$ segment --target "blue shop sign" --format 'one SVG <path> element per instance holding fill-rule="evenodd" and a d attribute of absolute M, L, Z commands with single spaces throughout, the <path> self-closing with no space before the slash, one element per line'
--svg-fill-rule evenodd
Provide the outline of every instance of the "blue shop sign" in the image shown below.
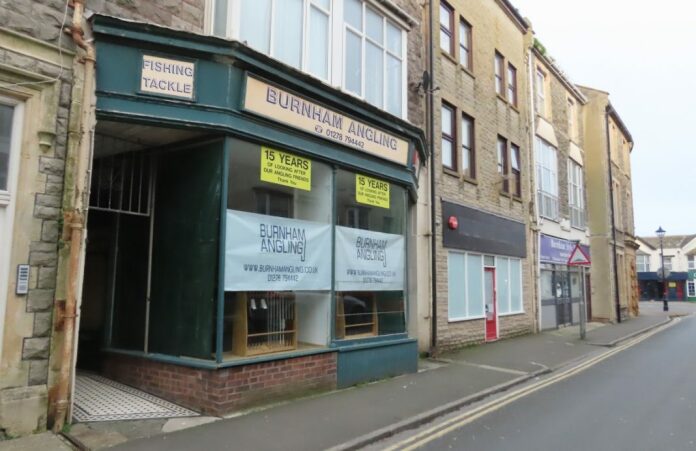
<path fill-rule="evenodd" d="M 540 237 L 540 262 L 567 265 L 570 255 L 575 247 L 575 242 L 554 237 L 541 234 Z M 590 253 L 589 246 L 582 244 L 580 245 L 582 249 L 589 257 Z"/>

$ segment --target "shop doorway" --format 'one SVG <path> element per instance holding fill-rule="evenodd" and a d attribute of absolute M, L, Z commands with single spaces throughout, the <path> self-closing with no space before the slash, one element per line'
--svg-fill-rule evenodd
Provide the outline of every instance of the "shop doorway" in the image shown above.
<path fill-rule="evenodd" d="M 168 341 L 185 340 L 197 349 L 191 354 L 209 357 L 212 345 L 208 327 L 194 327 L 172 334 L 172 317 L 184 314 L 193 326 L 213 320 L 212 311 L 184 311 L 183 300 L 191 297 L 191 290 L 213 290 L 214 281 L 206 286 L 199 277 L 202 270 L 209 271 L 217 265 L 217 240 L 219 224 L 211 220 L 207 228 L 199 224 L 197 213 L 204 212 L 213 204 L 219 214 L 220 200 L 201 179 L 214 178 L 215 171 L 220 172 L 221 146 L 205 143 L 181 149 L 182 143 L 198 135 L 191 131 L 172 130 L 113 122 L 103 122 L 97 127 L 88 214 L 84 276 L 78 322 L 75 394 L 73 400 L 89 400 L 89 407 L 75 405 L 78 416 L 87 410 L 98 411 L 101 403 L 114 403 L 114 393 L 125 392 L 99 378 L 105 371 L 108 357 L 114 350 L 146 353 L 153 349 L 162 353 Z M 186 245 L 202 238 L 204 244 Z M 172 252 L 178 252 L 182 258 L 173 258 Z"/>
<path fill-rule="evenodd" d="M 498 323 L 497 306 L 496 279 L 495 268 L 485 268 L 484 275 L 485 305 L 486 316 L 485 325 L 485 337 L 486 341 L 494 341 L 498 339 Z"/>

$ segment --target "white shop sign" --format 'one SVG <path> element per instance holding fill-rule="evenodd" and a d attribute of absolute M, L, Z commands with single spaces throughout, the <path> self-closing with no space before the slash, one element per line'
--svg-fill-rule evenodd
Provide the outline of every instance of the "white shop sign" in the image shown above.
<path fill-rule="evenodd" d="M 405 255 L 405 242 L 403 236 L 337 226 L 336 231 L 335 286 L 336 291 L 395 291 L 404 289 Z"/>
<path fill-rule="evenodd" d="M 140 90 L 141 92 L 146 93 L 170 96 L 191 100 L 194 98 L 194 87 L 195 65 L 193 62 L 182 61 L 149 55 L 143 55 Z"/>
<path fill-rule="evenodd" d="M 331 225 L 293 219 L 263 215 L 232 210 L 227 210 L 226 223 L 225 262 L 225 291 L 242 291 L 329 290 L 331 286 Z"/>

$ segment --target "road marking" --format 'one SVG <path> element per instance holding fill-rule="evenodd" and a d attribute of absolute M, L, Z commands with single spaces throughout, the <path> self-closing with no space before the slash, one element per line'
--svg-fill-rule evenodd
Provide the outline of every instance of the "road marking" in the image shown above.
<path fill-rule="evenodd" d="M 431 427 L 388 447 L 383 451 L 409 451 L 414 450 L 445 435 L 503 407 L 519 399 L 542 389 L 548 386 L 569 378 L 607 359 L 612 356 L 641 342 L 665 329 L 674 325 L 680 320 L 676 317 L 673 321 L 657 328 L 643 335 L 634 338 L 619 346 L 587 360 L 580 364 L 548 378 L 509 393 L 476 408 L 470 410 Z"/>
<path fill-rule="evenodd" d="M 479 364 L 462 360 L 462 361 L 452 363 L 457 363 L 465 365 L 477 367 L 483 369 L 500 372 L 516 375 L 527 375 L 530 373 L 523 371 L 517 370 L 500 367 L 489 365 L 483 364 Z"/>

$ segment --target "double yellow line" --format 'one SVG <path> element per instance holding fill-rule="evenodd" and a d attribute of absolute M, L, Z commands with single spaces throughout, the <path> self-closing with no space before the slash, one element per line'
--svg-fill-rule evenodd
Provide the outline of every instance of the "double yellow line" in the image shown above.
<path fill-rule="evenodd" d="M 383 450 L 388 451 L 407 451 L 414 450 L 501 408 L 519 399 L 577 374 L 624 350 L 637 344 L 657 333 L 675 324 L 679 319 L 673 321 L 627 342 L 600 355 L 584 361 L 580 364 L 548 378 L 524 387 L 495 399 L 485 404 L 464 412 L 441 423 L 435 425 L 388 447 Z"/>

